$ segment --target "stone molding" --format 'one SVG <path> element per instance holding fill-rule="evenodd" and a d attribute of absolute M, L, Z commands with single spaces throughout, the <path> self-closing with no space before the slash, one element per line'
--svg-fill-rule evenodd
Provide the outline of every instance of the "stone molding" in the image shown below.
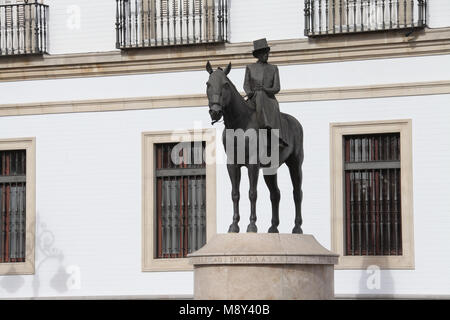
<path fill-rule="evenodd" d="M 155 258 L 155 252 L 157 247 L 156 232 L 156 215 L 155 211 L 156 205 L 155 163 L 154 144 L 159 143 L 168 143 L 192 141 L 205 141 L 207 146 L 207 151 L 216 150 L 216 129 L 195 129 L 193 130 L 163 131 L 156 131 L 142 132 L 141 136 L 142 138 L 142 272 L 149 272 L 180 271 L 189 271 L 193 269 L 189 263 L 188 258 Z M 206 239 L 207 241 L 216 234 L 217 225 L 216 220 L 216 166 L 210 157 L 212 157 L 212 152 L 205 152 L 206 170 Z"/>
<path fill-rule="evenodd" d="M 88 100 L 32 103 L 18 104 L 0 104 L 0 117 L 7 116 L 33 115 L 66 113 L 89 112 L 119 111 L 170 108 L 193 107 L 204 107 L 208 105 L 207 97 L 203 94 L 194 94 L 192 95 L 186 95 L 151 97 Z M 443 81 L 389 84 L 366 86 L 357 86 L 301 89 L 285 90 L 280 92 L 277 96 L 278 101 L 282 103 L 316 101 L 376 98 L 444 94 L 450 94 L 450 81 Z"/>
<path fill-rule="evenodd" d="M 333 256 L 318 256 L 312 255 L 308 256 L 306 255 L 302 256 L 288 255 L 265 255 L 251 256 L 234 255 L 230 256 L 221 256 L 199 257 L 190 259 L 191 263 L 195 265 L 222 265 L 237 264 L 241 265 L 245 264 L 249 264 L 253 265 L 258 264 L 325 264 L 329 265 L 338 263 L 338 258 Z"/>
<path fill-rule="evenodd" d="M 252 54 L 253 43 L 249 42 L 241 43 L 215 44 L 206 44 L 182 47 L 168 47 L 145 49 L 136 49 L 95 53 L 65 54 L 39 56 L 11 57 L 1 57 L 0 62 L 0 81 L 11 81 L 102 76 L 203 70 L 206 61 L 210 60 L 213 65 L 224 65 L 231 61 L 235 67 L 242 67 L 254 61 Z M 431 29 L 419 30 L 406 37 L 404 31 L 397 31 L 343 35 L 333 35 L 310 39 L 295 39 L 270 41 L 271 49 L 271 62 L 278 65 L 306 64 L 343 61 L 446 54 L 450 54 L 450 28 Z"/>
<path fill-rule="evenodd" d="M 313 235 L 305 235 L 269 233 L 265 234 L 249 233 L 228 233 L 226 234 L 216 234 L 205 246 L 193 253 L 188 255 L 191 264 L 196 265 L 249 265 L 263 264 L 267 265 L 292 264 L 316 264 L 333 265 L 338 263 L 338 255 L 328 250 L 319 244 Z"/>
<path fill-rule="evenodd" d="M 377 266 L 382 269 L 396 269 L 413 270 L 415 266 L 414 231 L 413 192 L 412 119 L 399 119 L 397 120 L 389 120 L 339 123 L 330 123 L 330 188 L 331 220 L 331 250 L 340 255 L 339 262 L 334 269 L 353 269 L 364 270 L 371 266 Z M 391 133 L 400 132 L 401 160 L 401 219 L 402 241 L 402 255 L 394 256 L 356 256 L 346 255 L 344 237 L 345 233 L 344 214 L 344 198 L 343 149 L 342 139 L 344 135 L 352 135 L 384 133 Z"/>

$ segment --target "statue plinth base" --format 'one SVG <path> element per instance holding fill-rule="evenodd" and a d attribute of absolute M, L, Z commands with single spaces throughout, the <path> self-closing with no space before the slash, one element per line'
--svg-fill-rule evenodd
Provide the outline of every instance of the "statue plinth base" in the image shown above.
<path fill-rule="evenodd" d="M 285 300 L 296 299 L 334 299 L 334 266 L 338 261 L 338 256 L 321 246 L 312 235 L 284 234 L 265 234 L 243 233 L 241 234 L 216 234 L 203 248 L 188 256 L 194 267 L 194 298 L 204 300 L 266 300 L 281 299 Z"/>

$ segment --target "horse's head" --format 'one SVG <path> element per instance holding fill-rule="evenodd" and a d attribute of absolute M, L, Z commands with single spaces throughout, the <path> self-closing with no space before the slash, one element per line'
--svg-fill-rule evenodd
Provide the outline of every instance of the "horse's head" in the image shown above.
<path fill-rule="evenodd" d="M 218 122 L 222 117 L 225 111 L 226 106 L 230 103 L 231 93 L 230 91 L 231 85 L 227 76 L 231 70 L 231 61 L 225 70 L 219 68 L 213 71 L 212 67 L 209 61 L 207 62 L 206 69 L 210 75 L 207 84 L 207 94 L 209 106 L 209 112 L 212 120 L 212 124 Z"/>

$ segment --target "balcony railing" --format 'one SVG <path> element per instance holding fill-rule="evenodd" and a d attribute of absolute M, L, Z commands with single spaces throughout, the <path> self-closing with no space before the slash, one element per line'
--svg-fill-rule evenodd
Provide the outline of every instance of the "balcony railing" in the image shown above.
<path fill-rule="evenodd" d="M 47 23 L 49 6 L 37 2 L 37 0 L 29 0 L 14 4 L 0 5 L 0 56 L 12 55 L 41 54 L 47 53 L 48 25 Z"/>
<path fill-rule="evenodd" d="M 305 0 L 305 36 L 313 36 L 352 33 L 401 29 L 411 29 L 424 27 L 426 24 L 426 11 L 427 5 L 426 0 Z"/>
<path fill-rule="evenodd" d="M 228 0 L 116 0 L 116 47 L 121 49 L 145 47 L 166 46 L 223 42 L 227 41 L 228 25 Z"/>

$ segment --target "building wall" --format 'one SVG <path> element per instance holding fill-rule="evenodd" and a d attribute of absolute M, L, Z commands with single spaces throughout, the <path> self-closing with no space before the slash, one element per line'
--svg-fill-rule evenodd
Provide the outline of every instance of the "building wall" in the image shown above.
<path fill-rule="evenodd" d="M 0 139 L 23 137 L 36 137 L 37 169 L 36 197 L 37 201 L 36 274 L 32 276 L 0 276 L 0 297 L 144 295 L 192 295 L 193 286 L 192 272 L 141 272 L 141 132 L 211 127 L 207 106 L 186 108 L 109 112 L 75 113 L 0 117 Z M 303 192 L 304 232 L 312 234 L 326 247 L 330 249 L 330 187 L 329 122 L 405 119 L 413 119 L 413 153 L 415 270 L 381 271 L 381 287 L 371 291 L 366 284 L 369 274 L 364 270 L 336 270 L 335 275 L 335 294 L 436 294 L 450 295 L 450 255 L 444 246 L 449 242 L 450 206 L 446 184 L 450 177 L 450 147 L 445 138 L 450 134 L 448 125 L 450 94 L 370 99 L 330 100 L 282 103 L 281 109 L 300 119 L 305 131 L 305 154 Z M 23 81 L 0 83 L 0 105 L 100 99 L 189 95 L 205 93 L 206 70 L 188 72 Z M 423 82 L 448 81 L 450 72 L 450 55 L 443 55 L 280 66 L 282 89 L 328 88 Z M 47 0 L 51 11 L 50 51 L 52 55 L 115 50 L 115 1 L 107 0 L 87 1 L 65 1 Z M 303 0 L 270 1 L 261 6 L 258 0 L 233 0 L 231 4 L 230 43 L 248 42 L 261 37 L 271 40 L 303 38 Z M 226 232 L 231 221 L 232 208 L 230 183 L 224 164 L 219 162 L 217 168 L 217 233 Z M 279 174 L 279 182 L 282 195 L 280 232 L 291 232 L 294 212 L 287 167 L 282 167 Z M 450 27 L 450 2 L 429 0 L 429 26 L 435 28 Z M 269 193 L 261 180 L 258 196 L 258 226 L 262 233 L 269 227 L 270 219 Z M 248 181 L 244 173 L 241 188 L 241 229 L 245 229 L 249 218 Z M 244 68 L 232 69 L 230 77 L 238 88 L 242 88 Z M 222 124 L 216 124 L 217 134 L 221 134 Z M 218 152 L 224 152 L 219 143 Z"/>
<path fill-rule="evenodd" d="M 50 54 L 62 54 L 88 52 L 98 52 L 115 50 L 115 33 L 116 11 L 115 1 L 105 0 L 99 0 L 93 1 L 85 0 L 69 1 L 47 0 L 44 2 L 49 5 L 50 15 L 49 32 Z"/>
<path fill-rule="evenodd" d="M 116 2 L 112 0 L 103 0 L 91 1 L 87 0 L 69 1 L 45 0 L 50 7 L 50 54 L 56 54 L 109 51 L 115 50 L 115 42 Z M 257 38 L 266 37 L 270 40 L 279 39 L 303 38 L 303 2 L 299 0 L 285 0 L 268 2 L 262 5 L 256 0 L 232 0 L 230 4 L 230 42 L 252 41 Z M 283 18 L 283 24 L 279 24 L 279 18 Z"/>
<path fill-rule="evenodd" d="M 0 297 L 127 295 L 179 295 L 192 294 L 192 272 L 152 273 L 141 273 L 141 131 L 193 128 L 201 119 L 204 127 L 208 127 L 207 107 L 196 108 L 26 116 L 0 118 L 0 138 L 36 136 L 37 164 L 37 201 L 36 274 L 32 276 L 14 276 L 0 277 Z M 303 212 L 305 233 L 312 234 L 326 247 L 330 248 L 329 137 L 329 122 L 401 119 L 413 119 L 414 207 L 416 270 L 382 271 L 380 290 L 369 290 L 365 284 L 368 276 L 365 270 L 340 270 L 335 272 L 335 294 L 381 293 L 394 294 L 449 294 L 449 283 L 450 254 L 444 249 L 450 238 L 447 230 L 450 223 L 450 201 L 447 195 L 446 181 L 450 180 L 450 146 L 442 137 L 450 136 L 447 107 L 450 95 L 293 103 L 283 104 L 282 109 L 298 118 L 303 123 L 305 134 L 304 190 Z M 225 166 L 219 162 L 217 169 L 217 232 L 226 232 L 232 216 L 231 188 Z M 294 209 L 291 194 L 292 189 L 286 166 L 279 171 L 279 183 L 282 195 L 280 232 L 290 232 L 293 226 Z M 268 191 L 261 180 L 258 202 L 258 227 L 263 233 L 270 225 L 270 204 Z M 244 172 L 241 187 L 241 225 L 244 229 L 249 220 L 248 181 Z M 66 285 L 75 278 L 69 272 L 77 272 L 80 286 Z M 437 149 L 435 141 L 442 141 L 441 146 Z"/>
<path fill-rule="evenodd" d="M 450 26 L 450 2 L 443 0 L 427 0 L 428 10 L 428 23 L 429 27 L 433 28 L 446 27 Z"/>
<path fill-rule="evenodd" d="M 78 100 L 135 97 L 173 96 L 206 93 L 207 70 L 189 72 L 115 76 L 87 78 L 59 79 L 6 82 L 0 84 L 0 94 L 2 98 L 2 104 L 31 103 L 58 101 L 73 101 Z M 279 66 L 282 90 L 298 89 L 342 87 L 404 83 L 429 82 L 447 80 L 450 73 L 450 55 L 439 55 L 434 56 L 358 61 L 339 62 L 316 64 Z M 232 70 L 229 76 L 239 90 L 243 92 L 244 68 L 237 68 Z"/>
<path fill-rule="evenodd" d="M 57 54 L 110 51 L 115 49 L 115 36 L 116 6 L 114 0 L 101 0 L 91 1 L 87 0 L 69 1 L 45 0 L 50 7 L 50 54 Z M 289 0 L 267 1 L 262 4 L 260 0 L 230 0 L 230 18 L 229 41 L 232 43 L 252 41 L 259 38 L 265 37 L 270 40 L 305 38 L 304 33 L 304 2 L 300 0 Z M 445 0 L 433 0 L 428 2 L 429 9 L 428 14 L 428 25 L 433 28 L 450 27 L 450 3 Z"/>

